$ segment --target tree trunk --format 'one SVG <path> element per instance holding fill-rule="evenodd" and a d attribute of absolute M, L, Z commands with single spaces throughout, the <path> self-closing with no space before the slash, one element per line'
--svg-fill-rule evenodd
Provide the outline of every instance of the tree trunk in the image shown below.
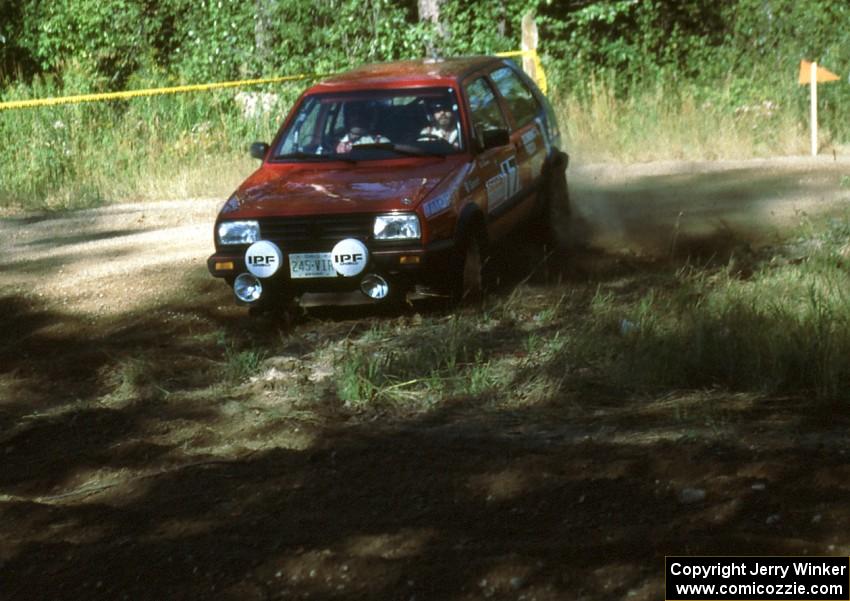
<path fill-rule="evenodd" d="M 273 43 L 272 36 L 272 18 L 274 11 L 276 0 L 255 0 L 255 10 L 256 18 L 254 27 L 255 49 L 256 60 L 261 64 L 266 63 L 270 55 L 271 47 Z"/>
<path fill-rule="evenodd" d="M 522 22 L 522 32 L 521 49 L 524 51 L 536 51 L 538 43 L 538 32 L 533 13 L 529 12 L 524 15 Z M 539 83 L 536 63 L 531 55 L 523 55 L 522 62 L 523 69 L 534 81 Z"/>
<path fill-rule="evenodd" d="M 440 6 L 443 0 L 418 0 L 419 21 L 430 21 L 435 24 L 439 24 Z"/>
<path fill-rule="evenodd" d="M 506 9 L 505 0 L 500 0 L 497 12 L 498 16 L 498 20 L 497 29 L 500 37 L 505 37 L 506 33 Z"/>
<path fill-rule="evenodd" d="M 426 53 L 430 56 L 436 56 L 440 54 L 442 50 L 442 44 L 448 37 L 448 28 L 440 19 L 440 6 L 444 0 L 418 0 L 418 13 L 420 22 L 430 22 L 433 26 L 433 30 L 436 34 L 431 36 L 426 44 Z"/>

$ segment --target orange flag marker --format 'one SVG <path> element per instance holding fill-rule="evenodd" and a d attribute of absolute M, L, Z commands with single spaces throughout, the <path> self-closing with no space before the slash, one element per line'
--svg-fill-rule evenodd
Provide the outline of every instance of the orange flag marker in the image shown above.
<path fill-rule="evenodd" d="M 799 75 L 799 85 L 807 85 L 811 83 L 811 78 L 810 74 L 812 62 L 804 60 L 801 60 Z M 817 66 L 816 71 L 816 82 L 820 83 L 840 80 L 840 77 L 836 74 L 820 66 Z"/>

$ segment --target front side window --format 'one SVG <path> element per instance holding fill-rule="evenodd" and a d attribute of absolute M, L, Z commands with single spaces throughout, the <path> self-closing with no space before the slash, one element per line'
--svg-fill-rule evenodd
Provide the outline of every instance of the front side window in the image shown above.
<path fill-rule="evenodd" d="M 491 75 L 492 79 L 514 117 L 517 127 L 522 127 L 532 121 L 539 112 L 540 108 L 532 93 L 527 86 L 515 72 L 509 66 L 495 70 Z"/>
<path fill-rule="evenodd" d="M 317 127 L 318 118 L 321 111 L 321 104 L 314 98 L 307 98 L 289 130 L 288 134 L 279 145 L 277 154 L 290 154 L 300 152 L 307 148 L 318 148 L 321 144 L 320 132 Z"/>
<path fill-rule="evenodd" d="M 466 89 L 470 107 L 470 114 L 474 133 L 479 142 L 482 143 L 484 131 L 496 129 L 507 129 L 507 125 L 493 90 L 484 78 L 479 78 L 472 82 Z"/>
<path fill-rule="evenodd" d="M 446 155 L 462 151 L 464 147 L 455 92 L 450 88 L 417 88 L 408 89 L 320 94 L 309 96 L 304 99 L 276 147 L 272 160 L 320 160 L 325 159 L 376 160 L 406 156 Z"/>

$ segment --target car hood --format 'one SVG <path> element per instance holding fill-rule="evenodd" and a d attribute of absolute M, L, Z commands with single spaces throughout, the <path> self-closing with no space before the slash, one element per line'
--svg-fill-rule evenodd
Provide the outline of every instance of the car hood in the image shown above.
<path fill-rule="evenodd" d="M 337 168 L 311 168 L 288 165 L 265 165 L 251 176 L 237 191 L 238 207 L 229 217 L 297 216 L 323 214 L 413 210 L 433 188 L 465 161 L 447 158 L 443 159 L 420 161 L 413 165 L 359 164 Z"/>

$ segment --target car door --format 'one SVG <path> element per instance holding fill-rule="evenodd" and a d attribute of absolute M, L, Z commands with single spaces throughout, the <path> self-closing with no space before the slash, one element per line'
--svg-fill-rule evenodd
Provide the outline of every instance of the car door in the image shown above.
<path fill-rule="evenodd" d="M 506 108 L 511 129 L 510 140 L 516 152 L 520 197 L 517 201 L 518 214 L 525 216 L 533 209 L 536 193 L 542 186 L 542 174 L 546 160 L 548 141 L 543 123 L 543 109 L 532 92 L 520 76 L 507 64 L 494 69 L 489 75 Z"/>
<path fill-rule="evenodd" d="M 477 153 L 472 173 L 468 181 L 474 181 L 478 187 L 475 196 L 481 199 L 479 203 L 486 216 L 490 240 L 500 238 L 509 228 L 505 224 L 505 220 L 518 196 L 520 188 L 515 147 L 511 143 L 488 144 L 488 139 L 492 141 L 494 133 L 511 131 L 500 102 L 492 85 L 485 76 L 478 76 L 470 79 L 463 87 L 468 104 L 472 138 Z"/>

